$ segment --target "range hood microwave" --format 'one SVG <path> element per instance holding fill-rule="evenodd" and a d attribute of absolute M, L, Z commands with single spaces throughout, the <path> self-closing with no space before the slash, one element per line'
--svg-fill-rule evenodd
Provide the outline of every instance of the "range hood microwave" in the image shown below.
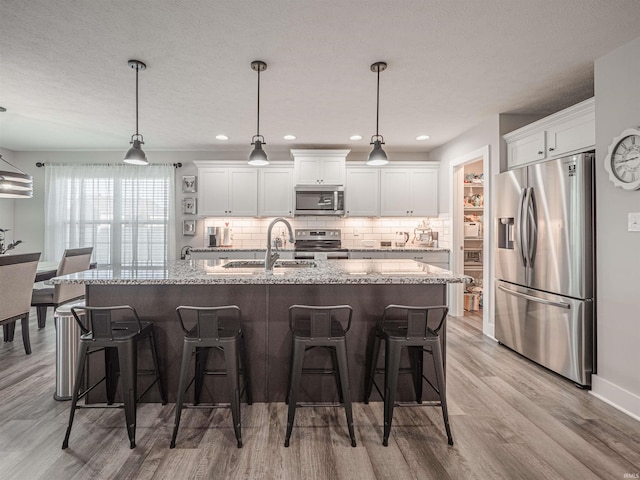
<path fill-rule="evenodd" d="M 340 216 L 345 214 L 344 207 L 344 187 L 336 185 L 299 185 L 295 187 L 295 215 L 329 215 Z"/>

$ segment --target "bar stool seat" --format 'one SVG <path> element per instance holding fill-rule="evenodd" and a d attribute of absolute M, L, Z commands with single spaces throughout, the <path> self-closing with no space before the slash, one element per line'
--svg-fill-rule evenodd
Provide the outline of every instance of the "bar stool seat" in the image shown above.
<path fill-rule="evenodd" d="M 114 403 L 118 381 L 120 377 L 127 430 L 131 448 L 135 448 L 136 414 L 137 403 L 154 385 L 158 385 L 163 405 L 167 403 L 167 397 L 159 370 L 159 360 L 155 343 L 153 322 L 141 321 L 134 307 L 124 306 L 95 307 L 79 306 L 72 307 L 71 311 L 82 333 L 80 337 L 76 372 L 69 421 L 62 448 L 67 449 L 76 408 L 84 408 L 78 405 L 78 400 L 85 396 L 98 385 L 104 381 L 106 385 L 107 404 L 99 407 L 120 407 Z M 102 351 L 104 352 L 105 364 L 105 376 L 81 392 L 84 369 L 90 355 Z M 154 370 L 141 370 L 137 368 L 138 359 L 137 350 L 138 342 L 149 339 Z M 137 397 L 137 385 L 138 375 L 150 375 L 154 377 L 153 381 L 141 395 Z M 83 313 L 84 321 L 79 318 Z"/>
<path fill-rule="evenodd" d="M 178 306 L 176 311 L 184 333 L 184 341 L 177 397 L 174 428 L 169 448 L 175 448 L 176 440 L 183 408 L 188 407 L 214 408 L 223 407 L 231 409 L 234 430 L 238 448 L 242 448 L 240 399 L 246 392 L 247 404 L 252 405 L 252 395 L 249 370 L 243 332 L 241 326 L 241 313 L 239 307 L 234 305 L 210 307 Z M 230 397 L 230 404 L 200 404 L 200 397 L 205 375 L 226 376 Z M 212 370 L 207 368 L 208 353 L 213 348 L 223 351 L 225 360 L 225 369 Z M 191 405 L 184 405 L 185 392 L 194 382 L 194 399 Z M 189 380 L 189 369 L 192 356 L 195 356 L 195 375 Z M 195 317 L 193 325 L 187 328 L 185 321 L 188 316 Z M 240 380 L 240 374 L 245 379 L 242 386 Z"/>
<path fill-rule="evenodd" d="M 297 403 L 297 393 L 299 389 L 301 375 L 306 373 L 323 374 L 330 374 L 335 376 L 340 400 L 340 404 L 332 404 L 332 406 L 344 406 L 350 438 L 352 447 L 356 446 L 352 411 L 346 347 L 346 334 L 350 328 L 353 308 L 347 305 L 323 306 L 294 305 L 289 308 L 289 324 L 293 339 L 289 381 L 289 389 L 287 397 L 288 409 L 287 427 L 284 446 L 288 448 L 294 423 L 296 408 L 303 405 Z M 303 367 L 304 355 L 307 350 L 317 347 L 330 349 L 333 362 L 333 369 L 327 370 L 312 369 Z M 305 403 L 304 406 L 329 405 L 325 403 Z M 344 317 L 341 322 L 340 317 Z"/>
<path fill-rule="evenodd" d="M 439 402 L 427 404 L 441 406 L 449 446 L 454 444 L 450 429 L 446 399 L 446 386 L 444 374 L 444 363 L 439 334 L 448 313 L 447 306 L 420 306 L 388 305 L 376 327 L 368 365 L 368 373 L 365 383 L 365 403 L 368 404 L 374 385 L 384 401 L 384 422 L 383 445 L 387 447 L 392 423 L 394 406 L 404 406 L 395 402 L 399 373 L 412 373 L 413 379 L 417 405 L 422 404 L 422 387 L 425 380 L 439 396 Z M 423 374 L 423 353 L 431 354 L 436 375 L 436 385 L 432 384 Z M 411 369 L 400 369 L 401 351 L 406 348 L 409 353 Z M 377 367 L 382 341 L 385 341 L 385 364 L 383 369 Z M 377 373 L 384 373 L 384 393 L 374 380 Z"/>

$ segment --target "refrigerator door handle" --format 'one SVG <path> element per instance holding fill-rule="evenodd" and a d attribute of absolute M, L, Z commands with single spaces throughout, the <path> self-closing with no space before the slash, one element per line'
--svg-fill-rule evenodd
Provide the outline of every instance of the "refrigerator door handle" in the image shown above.
<path fill-rule="evenodd" d="M 501 285 L 498 285 L 498 289 L 514 296 L 520 297 L 529 300 L 539 303 L 556 307 L 565 309 L 569 309 L 571 308 L 570 304 L 562 302 L 555 302 L 530 295 L 512 290 L 505 287 Z"/>
<path fill-rule="evenodd" d="M 526 253 L 527 249 L 526 244 L 526 237 L 524 217 L 524 211 L 526 202 L 526 198 L 525 194 L 527 189 L 523 188 L 520 195 L 518 208 L 516 232 L 518 249 L 521 262 L 524 267 L 528 266 L 527 265 L 527 260 Z"/>
<path fill-rule="evenodd" d="M 527 243 L 527 254 L 529 266 L 532 267 L 534 263 L 537 245 L 537 212 L 533 187 L 528 187 L 526 204 L 527 220 L 527 236 L 528 234 Z"/>

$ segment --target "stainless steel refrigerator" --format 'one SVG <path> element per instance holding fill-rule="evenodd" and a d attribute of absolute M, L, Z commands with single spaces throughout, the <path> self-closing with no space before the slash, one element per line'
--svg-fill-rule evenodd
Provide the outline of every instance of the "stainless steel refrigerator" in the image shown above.
<path fill-rule="evenodd" d="M 497 176 L 495 273 L 496 277 L 495 336 L 498 341 L 541 365 L 570 379 L 580 386 L 587 387 L 591 384 L 591 375 L 594 371 L 595 290 L 594 285 L 595 250 L 594 241 L 594 152 L 585 152 L 508 171 Z"/>

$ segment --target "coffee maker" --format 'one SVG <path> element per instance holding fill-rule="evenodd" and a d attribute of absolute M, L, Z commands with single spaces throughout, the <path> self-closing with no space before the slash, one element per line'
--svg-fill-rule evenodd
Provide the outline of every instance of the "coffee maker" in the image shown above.
<path fill-rule="evenodd" d="M 221 246 L 222 242 L 222 227 L 207 227 L 207 231 L 208 247 L 217 247 Z"/>

